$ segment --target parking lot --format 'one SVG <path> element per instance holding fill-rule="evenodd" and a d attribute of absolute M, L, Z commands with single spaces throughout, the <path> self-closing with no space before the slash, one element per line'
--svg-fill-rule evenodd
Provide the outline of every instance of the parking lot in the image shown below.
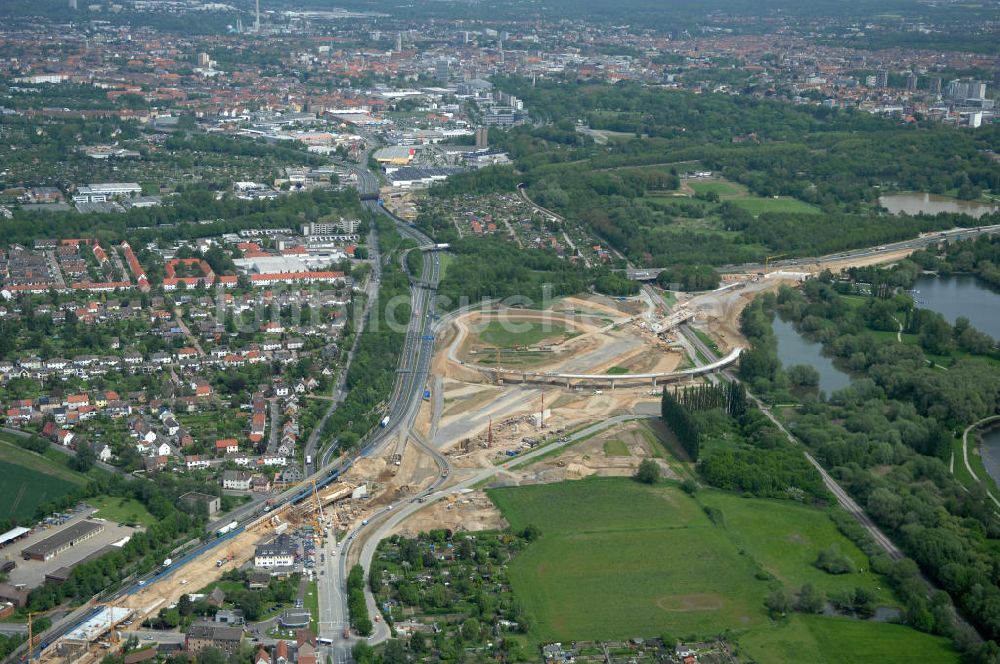
<path fill-rule="evenodd" d="M 95 552 L 110 544 L 129 536 L 138 529 L 91 517 L 92 521 L 103 522 L 104 530 L 47 561 L 23 560 L 21 554 L 22 550 L 72 526 L 90 517 L 96 510 L 89 508 L 79 511 L 69 512 L 70 517 L 58 525 L 47 526 L 40 524 L 31 530 L 29 535 L 0 551 L 0 558 L 16 561 L 16 567 L 9 574 L 9 583 L 16 586 L 23 584 L 29 589 L 39 586 L 44 582 L 45 575 L 62 567 L 70 567 Z"/>

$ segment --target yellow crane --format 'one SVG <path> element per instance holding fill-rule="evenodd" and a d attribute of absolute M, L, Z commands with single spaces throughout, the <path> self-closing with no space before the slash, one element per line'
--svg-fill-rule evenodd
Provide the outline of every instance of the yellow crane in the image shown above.
<path fill-rule="evenodd" d="M 33 613 L 29 611 L 28 616 L 28 642 L 27 640 L 28 650 L 27 661 L 30 663 L 32 659 L 34 647 L 33 624 L 33 618 L 32 620 Z"/>
<path fill-rule="evenodd" d="M 787 255 L 785 254 L 779 254 L 777 255 L 767 256 L 765 259 L 765 266 L 764 273 L 767 275 L 770 262 L 774 259 L 781 258 Z"/>
<path fill-rule="evenodd" d="M 313 515 L 313 523 L 316 530 L 315 537 L 320 539 L 321 544 L 322 546 L 322 528 L 321 521 L 323 518 L 322 502 L 319 496 L 316 480 L 315 479 L 311 481 L 313 498 L 316 506 Z"/>

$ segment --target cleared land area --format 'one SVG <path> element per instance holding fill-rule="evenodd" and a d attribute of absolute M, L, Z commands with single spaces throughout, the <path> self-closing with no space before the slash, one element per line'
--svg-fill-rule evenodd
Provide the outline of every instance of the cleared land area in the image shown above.
<path fill-rule="evenodd" d="M 629 479 L 594 478 L 573 482 L 491 490 L 489 494 L 516 531 L 531 523 L 539 527 L 543 536 L 515 559 L 510 568 L 511 583 L 531 619 L 531 639 L 544 642 L 589 639 L 618 639 L 663 633 L 711 635 L 726 627 L 737 629 L 764 626 L 768 621 L 762 605 L 769 586 L 755 577 L 753 565 L 721 530 L 711 523 L 697 503 L 675 486 L 643 486 Z"/>

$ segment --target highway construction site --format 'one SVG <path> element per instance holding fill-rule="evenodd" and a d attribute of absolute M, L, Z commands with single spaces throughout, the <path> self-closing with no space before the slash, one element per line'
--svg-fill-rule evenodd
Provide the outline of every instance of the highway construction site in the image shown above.
<path fill-rule="evenodd" d="M 658 414 L 662 385 L 680 385 L 704 379 L 677 373 L 692 365 L 690 348 L 676 326 L 680 322 L 722 330 L 714 339 L 723 353 L 741 344 L 736 327 L 740 310 L 752 296 L 777 287 L 777 278 L 678 301 L 668 312 L 658 292 L 646 288 L 640 297 L 618 300 L 598 296 L 561 298 L 546 310 L 513 309 L 470 311 L 445 318 L 438 330 L 431 372 L 412 432 L 401 431 L 374 455 L 361 457 L 334 483 L 315 491 L 297 506 L 287 502 L 248 523 L 224 542 L 173 570 L 165 569 L 147 584 L 111 603 L 83 630 L 44 652 L 44 662 L 96 662 L 145 620 L 176 604 L 182 594 L 196 592 L 226 572 L 250 562 L 255 546 L 286 530 L 312 524 L 316 536 L 342 537 L 384 509 L 428 490 L 450 472 L 445 487 L 546 444 L 564 439 L 581 428 L 619 414 Z M 492 486 L 553 482 L 596 475 L 632 475 L 642 458 L 656 458 L 666 477 L 680 476 L 656 449 L 655 433 L 646 423 L 622 423 L 524 467 L 510 466 L 491 479 Z M 433 528 L 475 530 L 506 526 L 483 491 L 463 489 L 409 517 L 395 530 L 409 534 Z M 549 374 L 568 374 L 586 378 L 543 380 Z M 447 466 L 443 472 L 431 449 L 445 455 Z M 538 380 L 517 380 L 522 371 L 538 375 Z M 353 547 L 348 561 L 353 564 L 361 547 Z"/>

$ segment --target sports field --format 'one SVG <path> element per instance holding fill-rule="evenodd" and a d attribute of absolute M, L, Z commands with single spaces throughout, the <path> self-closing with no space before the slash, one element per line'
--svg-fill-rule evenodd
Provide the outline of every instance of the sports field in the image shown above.
<path fill-rule="evenodd" d="M 752 561 L 741 554 L 722 528 L 714 527 L 696 501 L 672 485 L 646 486 L 629 479 L 593 478 L 574 482 L 491 490 L 489 494 L 515 530 L 534 523 L 543 535 L 515 559 L 510 568 L 511 584 L 531 620 L 531 639 L 541 642 L 654 636 L 666 632 L 678 635 L 713 635 L 727 628 L 744 629 L 769 624 L 763 605 L 769 584 L 756 578 Z"/>
<path fill-rule="evenodd" d="M 741 650 L 763 664 L 800 664 L 805 661 L 814 664 L 957 664 L 959 657 L 947 639 L 918 632 L 905 626 L 884 623 L 866 622 L 837 617 L 793 615 L 787 620 L 762 630 L 756 630 L 737 639 Z"/>

